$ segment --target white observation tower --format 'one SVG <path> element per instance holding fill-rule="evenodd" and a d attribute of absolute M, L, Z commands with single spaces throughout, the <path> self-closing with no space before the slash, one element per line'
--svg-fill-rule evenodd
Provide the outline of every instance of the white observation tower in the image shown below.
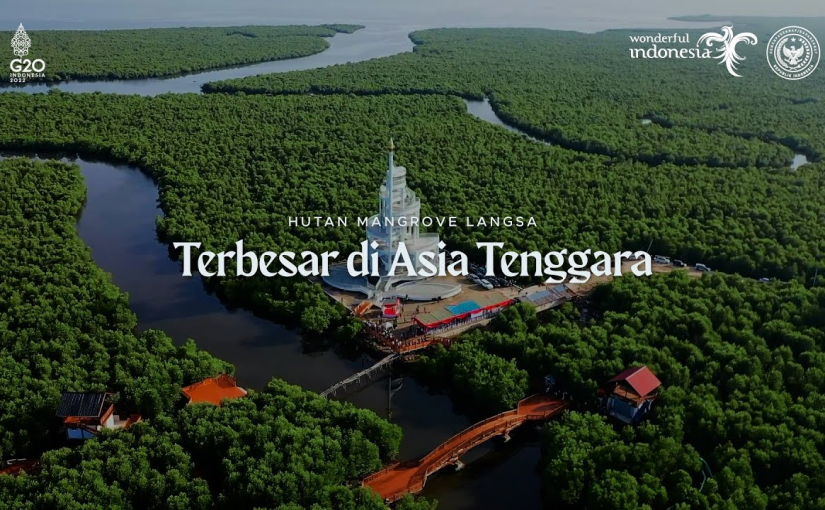
<path fill-rule="evenodd" d="M 418 254 L 424 252 L 439 253 L 439 235 L 435 233 L 421 233 L 419 228 L 421 203 L 415 192 L 407 186 L 406 177 L 407 172 L 405 168 L 394 164 L 394 145 L 391 139 L 388 157 L 388 167 L 385 179 L 379 190 L 379 212 L 368 220 L 366 232 L 371 254 L 377 251 L 379 262 L 378 273 L 383 276 L 388 274 L 400 242 L 403 242 L 417 270 L 420 269 Z M 395 282 L 411 278 L 400 275 L 391 279 Z M 378 285 L 381 290 L 389 289 L 389 280 L 386 286 Z M 374 251 L 371 247 L 374 240 L 378 245 Z"/>
<path fill-rule="evenodd" d="M 322 278 L 328 285 L 345 291 L 366 294 L 369 300 L 379 303 L 384 299 L 398 298 L 414 301 L 431 301 L 454 296 L 463 291 L 460 283 L 430 278 L 407 275 L 406 266 L 401 266 L 398 275 L 389 276 L 389 272 L 399 247 L 399 243 L 403 242 L 416 271 L 424 269 L 419 261 L 419 254 L 427 252 L 438 255 L 440 236 L 436 233 L 420 233 L 420 200 L 406 184 L 406 168 L 394 165 L 394 145 L 391 139 L 388 157 L 388 170 L 378 193 L 379 205 L 378 214 L 371 216 L 367 222 L 368 257 L 369 271 L 373 273 L 372 255 L 378 253 L 377 283 L 364 276 L 351 276 L 345 264 L 336 265 L 331 268 L 330 275 Z M 371 245 L 374 241 L 377 246 L 374 250 Z"/>

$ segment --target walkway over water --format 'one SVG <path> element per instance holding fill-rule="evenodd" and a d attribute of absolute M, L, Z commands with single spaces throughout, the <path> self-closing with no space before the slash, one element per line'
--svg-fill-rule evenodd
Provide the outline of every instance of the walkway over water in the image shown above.
<path fill-rule="evenodd" d="M 345 389 L 347 386 L 360 383 L 363 378 L 368 380 L 382 368 L 393 362 L 398 357 L 398 353 L 392 353 L 371 366 L 335 384 L 324 391 L 320 395 L 325 398 L 336 394 L 338 390 Z"/>
<path fill-rule="evenodd" d="M 465 452 L 495 436 L 508 436 L 510 431 L 527 421 L 544 420 L 562 412 L 567 404 L 560 399 L 541 394 L 537 394 L 520 401 L 516 409 L 504 412 L 486 419 L 470 427 L 450 438 L 425 456 L 417 460 L 393 464 L 363 479 L 362 485 L 370 488 L 389 503 L 399 500 L 408 493 L 413 494 L 422 491 L 429 476 L 447 465 L 460 465 L 460 458 Z"/>
<path fill-rule="evenodd" d="M 319 394 L 327 399 L 330 395 L 335 396 L 339 390 L 344 390 L 351 389 L 360 384 L 364 381 L 368 381 L 383 368 L 402 356 L 414 353 L 427 348 L 435 344 L 450 345 L 452 339 L 436 337 L 423 336 L 402 342 L 395 343 L 384 341 L 379 344 L 389 350 L 390 354 L 380 360 L 373 365 L 331 386 Z"/>

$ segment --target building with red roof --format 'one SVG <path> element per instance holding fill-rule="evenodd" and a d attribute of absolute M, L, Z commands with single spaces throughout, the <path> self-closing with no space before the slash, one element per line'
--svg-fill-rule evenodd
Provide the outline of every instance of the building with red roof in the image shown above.
<path fill-rule="evenodd" d="M 204 380 L 182 388 L 182 392 L 187 398 L 189 404 L 202 403 L 210 403 L 217 406 L 220 405 L 222 400 L 226 398 L 230 399 L 242 397 L 247 395 L 247 391 L 243 388 L 237 386 L 235 379 L 225 374 L 220 375 Z"/>
<path fill-rule="evenodd" d="M 387 298 L 383 300 L 382 305 L 382 318 L 396 318 L 399 316 L 401 308 L 401 300 L 396 297 L 394 298 Z"/>
<path fill-rule="evenodd" d="M 608 414 L 626 423 L 638 423 L 651 407 L 652 403 L 658 395 L 658 391 L 662 384 L 660 380 L 645 366 L 629 368 L 608 381 L 605 392 L 606 396 L 604 403 Z"/>

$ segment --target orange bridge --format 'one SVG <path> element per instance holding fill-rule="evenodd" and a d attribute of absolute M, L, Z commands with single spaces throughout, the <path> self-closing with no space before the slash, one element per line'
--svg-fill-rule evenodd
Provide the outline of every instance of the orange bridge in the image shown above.
<path fill-rule="evenodd" d="M 529 420 L 543 420 L 562 412 L 567 404 L 560 399 L 541 394 L 537 394 L 520 401 L 517 408 L 488 418 L 470 427 L 450 438 L 425 456 L 417 460 L 393 464 L 363 479 L 362 486 L 369 487 L 388 503 L 399 500 L 407 493 L 415 494 L 421 491 L 430 475 L 448 465 L 460 465 L 460 458 L 465 452 L 495 436 L 508 436 L 510 431 Z"/>

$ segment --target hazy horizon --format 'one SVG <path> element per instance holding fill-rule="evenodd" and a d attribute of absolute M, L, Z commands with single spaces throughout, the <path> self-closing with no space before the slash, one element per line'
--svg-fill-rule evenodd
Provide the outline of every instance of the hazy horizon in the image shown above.
<path fill-rule="evenodd" d="M 717 16 L 825 17 L 825 3 L 820 0 L 798 0 L 780 3 L 773 0 L 733 0 L 721 5 L 716 0 L 701 0 L 685 4 L 640 0 L 631 5 L 607 0 L 579 0 L 573 5 L 534 0 L 459 0 L 451 2 L 440 0 L 417 0 L 413 2 L 399 2 L 368 0 L 319 0 L 300 3 L 262 0 L 237 0 L 230 5 L 216 0 L 180 0 L 172 3 L 162 0 L 146 0 L 139 2 L 120 0 L 81 0 L 70 2 L 58 0 L 36 0 L 27 2 L 14 2 L 4 8 L 4 19 L 0 30 L 12 30 L 21 22 L 32 29 L 75 28 L 79 29 L 156 27 L 191 25 L 288 24 L 312 24 L 336 22 L 411 28 L 422 28 L 448 26 L 518 26 L 581 30 L 600 30 L 611 28 L 674 26 L 674 22 L 662 23 L 666 18 L 675 16 L 709 14 Z"/>

